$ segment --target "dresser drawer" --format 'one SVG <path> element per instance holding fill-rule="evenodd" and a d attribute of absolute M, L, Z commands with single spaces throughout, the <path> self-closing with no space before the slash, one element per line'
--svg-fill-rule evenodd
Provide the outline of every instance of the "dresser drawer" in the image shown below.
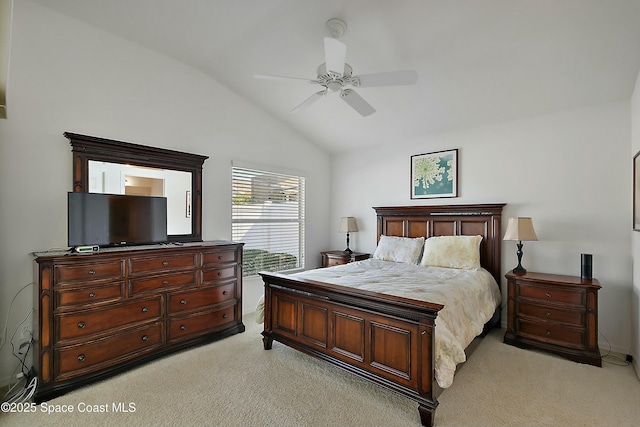
<path fill-rule="evenodd" d="M 221 309 L 217 311 L 186 317 L 169 319 L 168 332 L 168 341 L 170 341 L 202 334 L 208 331 L 217 329 L 221 326 L 235 321 L 236 304 Z"/>
<path fill-rule="evenodd" d="M 584 348 L 585 344 L 585 332 L 583 328 L 575 328 L 551 323 L 531 322 L 523 319 L 519 319 L 517 329 L 519 334 L 531 336 L 537 338 L 541 341 L 579 348 Z"/>
<path fill-rule="evenodd" d="M 586 305 L 585 291 L 582 289 L 571 289 L 556 287 L 537 286 L 525 284 L 519 284 L 519 293 L 520 297 L 535 299 L 540 301 L 564 303 L 582 306 Z"/>
<path fill-rule="evenodd" d="M 236 254 L 236 250 L 230 250 L 228 251 L 223 251 L 205 252 L 202 254 L 203 262 L 203 266 L 206 267 L 220 264 L 225 263 L 232 263 L 237 262 Z"/>
<path fill-rule="evenodd" d="M 235 291 L 236 283 L 234 282 L 229 284 L 208 289 L 176 293 L 170 295 L 168 305 L 170 313 L 175 313 L 187 310 L 191 310 L 207 306 L 216 304 L 233 299 L 235 296 Z"/>
<path fill-rule="evenodd" d="M 102 365 L 110 365 L 132 357 L 144 351 L 159 347 L 163 342 L 163 323 L 156 323 L 145 327 L 112 336 L 87 344 L 56 350 L 54 358 L 57 362 L 56 375 L 73 376 L 73 371 L 84 370 L 91 368 L 97 369 Z"/>
<path fill-rule="evenodd" d="M 134 274 L 148 272 L 193 268 L 197 267 L 197 253 L 189 253 L 187 254 L 170 254 L 159 256 L 139 257 L 131 258 L 129 262 L 129 273 Z"/>
<path fill-rule="evenodd" d="M 202 272 L 203 280 L 203 284 L 214 284 L 223 282 L 227 280 L 232 279 L 237 277 L 237 265 L 232 265 L 227 267 L 207 270 Z"/>
<path fill-rule="evenodd" d="M 175 287 L 189 287 L 197 285 L 197 272 L 185 272 L 187 273 L 165 275 L 142 279 L 133 279 L 129 281 L 129 295 L 131 296 L 143 292 L 155 291 L 161 289 Z"/>
<path fill-rule="evenodd" d="M 81 337 L 138 322 L 155 320 L 162 316 L 162 298 L 159 296 L 155 298 L 137 301 L 129 303 L 121 303 L 115 304 L 99 309 L 79 311 L 72 313 L 56 314 L 55 320 L 56 326 L 56 339 L 61 340 Z"/>
<path fill-rule="evenodd" d="M 327 257 L 325 262 L 325 266 L 328 267 L 339 265 L 347 264 L 349 262 L 347 261 L 339 258 Z"/>
<path fill-rule="evenodd" d="M 519 314 L 537 318 L 544 321 L 551 321 L 574 325 L 577 326 L 583 326 L 585 323 L 585 311 L 567 310 L 540 305 L 525 303 L 519 303 Z"/>
<path fill-rule="evenodd" d="M 56 302 L 56 306 L 59 307 L 70 306 L 84 304 L 89 304 L 111 300 L 116 300 L 125 297 L 124 290 L 125 290 L 124 281 L 121 281 L 116 283 L 99 286 L 88 286 L 80 288 L 59 290 L 55 290 Z"/>
<path fill-rule="evenodd" d="M 93 280 L 114 279 L 124 277 L 124 260 L 117 260 L 109 262 L 90 262 L 91 256 L 87 254 L 87 263 L 75 265 L 59 265 L 55 266 L 56 283 Z"/>

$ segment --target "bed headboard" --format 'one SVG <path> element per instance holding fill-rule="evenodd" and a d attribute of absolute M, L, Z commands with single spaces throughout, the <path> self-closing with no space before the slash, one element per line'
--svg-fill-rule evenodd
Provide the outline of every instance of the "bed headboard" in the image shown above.
<path fill-rule="evenodd" d="M 480 247 L 481 265 L 493 275 L 497 283 L 501 284 L 501 215 L 504 204 L 466 204 L 464 205 L 373 207 L 377 215 L 377 242 L 381 235 L 408 237 L 424 237 L 454 235 L 479 235 L 483 236 Z"/>

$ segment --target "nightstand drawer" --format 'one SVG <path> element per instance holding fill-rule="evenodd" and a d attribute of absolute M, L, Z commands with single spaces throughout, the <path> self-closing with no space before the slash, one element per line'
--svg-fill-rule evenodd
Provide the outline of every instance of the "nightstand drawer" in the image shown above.
<path fill-rule="evenodd" d="M 585 348 L 585 329 L 568 327 L 555 324 L 548 323 L 530 322 L 519 318 L 518 330 L 521 335 L 531 335 L 535 337 L 539 337 L 542 341 L 581 348 Z"/>
<path fill-rule="evenodd" d="M 540 305 L 525 303 L 520 303 L 519 308 L 519 312 L 521 315 L 533 317 L 545 321 L 560 322 L 577 326 L 581 326 L 585 324 L 584 312 L 572 310 L 566 310 Z"/>
<path fill-rule="evenodd" d="M 519 293 L 520 297 L 534 299 L 545 302 L 556 302 L 584 306 L 586 302 L 584 290 L 580 289 L 575 290 L 571 289 L 563 289 L 560 287 L 550 287 L 535 285 L 524 284 L 519 284 Z"/>

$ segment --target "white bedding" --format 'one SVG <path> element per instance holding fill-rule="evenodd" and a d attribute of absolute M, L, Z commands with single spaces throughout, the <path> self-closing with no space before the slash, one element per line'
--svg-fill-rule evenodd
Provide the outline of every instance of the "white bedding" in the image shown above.
<path fill-rule="evenodd" d="M 440 387 L 448 388 L 452 383 L 456 365 L 466 360 L 464 350 L 482 330 L 485 323 L 490 320 L 501 299 L 500 291 L 494 279 L 489 272 L 483 269 L 473 270 L 433 267 L 425 267 L 418 265 L 373 259 L 369 259 L 333 267 L 316 269 L 294 274 L 297 277 L 387 294 L 442 304 L 444 308 L 440 311 L 436 319 L 435 338 L 435 377 Z M 259 303 L 257 316 L 263 308 Z"/>

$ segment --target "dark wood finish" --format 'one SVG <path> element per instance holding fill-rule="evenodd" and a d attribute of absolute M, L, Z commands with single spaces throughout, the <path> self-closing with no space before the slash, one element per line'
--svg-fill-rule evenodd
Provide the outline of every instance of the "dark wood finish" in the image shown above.
<path fill-rule="evenodd" d="M 367 253 L 356 252 L 346 253 L 343 251 L 336 250 L 338 251 L 327 251 L 321 252 L 322 258 L 322 267 L 328 267 L 338 265 L 346 264 L 352 262 L 367 259 L 371 256 Z"/>
<path fill-rule="evenodd" d="M 36 253 L 35 265 L 36 285 L 35 300 L 38 313 L 34 330 L 34 371 L 38 377 L 37 402 L 43 401 L 89 383 L 118 373 L 168 353 L 245 331 L 242 321 L 242 244 L 222 241 L 195 244 L 105 250 L 96 254 L 84 255 Z"/>
<path fill-rule="evenodd" d="M 601 357 L 598 345 L 598 291 L 601 287 L 596 279 L 589 280 L 578 277 L 530 272 L 523 275 L 517 275 L 510 272 L 506 275 L 508 287 L 508 328 L 503 342 L 522 348 L 531 348 L 549 351 L 575 361 L 601 367 Z"/>
<path fill-rule="evenodd" d="M 77 134 L 65 131 L 64 136 L 69 139 L 72 147 L 73 161 L 73 192 L 88 192 L 88 164 L 89 160 L 128 164 L 146 167 L 161 168 L 189 172 L 192 176 L 192 225 L 191 234 L 175 235 L 169 235 L 167 240 L 177 242 L 202 242 L 202 168 L 207 156 L 192 154 L 171 150 L 152 147 L 109 139 Z"/>
<path fill-rule="evenodd" d="M 435 320 L 442 305 L 377 293 L 315 281 L 307 281 L 291 276 L 275 273 L 261 273 L 265 286 L 265 313 L 263 338 L 264 349 L 271 349 L 274 340 L 328 362 L 417 401 L 422 425 L 431 426 L 438 402 L 434 394 L 437 385 L 434 376 L 434 346 Z M 378 225 L 377 234 L 411 237 L 440 235 L 479 234 L 483 236 L 481 251 L 481 262 L 495 277 L 500 275 L 501 212 L 503 204 L 488 205 L 384 207 L 376 208 Z M 498 322 L 500 317 L 495 315 L 493 321 Z"/>

